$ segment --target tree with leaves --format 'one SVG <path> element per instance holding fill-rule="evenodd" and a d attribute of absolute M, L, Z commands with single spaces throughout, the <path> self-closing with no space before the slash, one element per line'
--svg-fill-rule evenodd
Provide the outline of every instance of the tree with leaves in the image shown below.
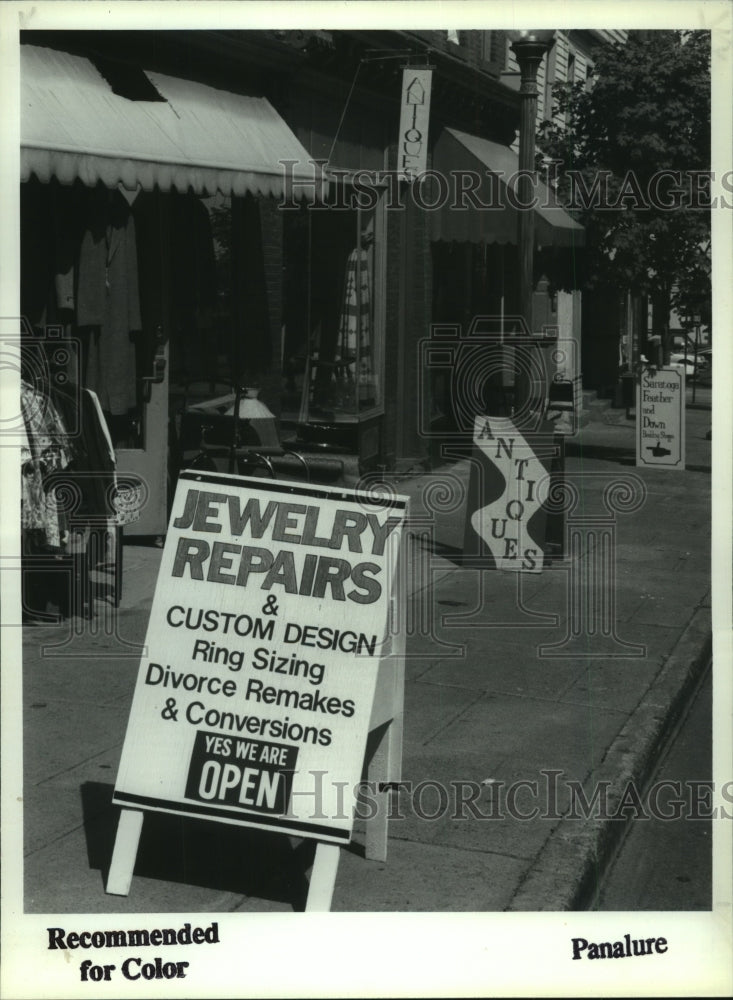
<path fill-rule="evenodd" d="M 555 86 L 552 120 L 543 122 L 538 135 L 540 167 L 548 171 L 562 201 L 586 227 L 585 286 L 625 289 L 649 297 L 653 305 L 653 330 L 669 350 L 669 310 L 674 307 L 687 326 L 696 312 L 710 323 L 710 38 L 709 31 L 629 31 L 627 41 L 596 49 L 591 80 Z"/>

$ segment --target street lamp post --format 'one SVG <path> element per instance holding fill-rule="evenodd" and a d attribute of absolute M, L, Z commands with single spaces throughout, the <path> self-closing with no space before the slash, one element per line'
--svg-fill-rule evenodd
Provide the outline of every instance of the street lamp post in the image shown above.
<path fill-rule="evenodd" d="M 517 193 L 520 205 L 529 205 L 533 197 L 536 119 L 538 99 L 537 75 L 543 58 L 550 46 L 554 35 L 554 31 L 522 31 L 512 43 L 511 47 L 516 56 L 520 71 L 519 175 Z M 519 307 L 527 325 L 526 329 L 532 334 L 532 310 L 534 283 L 534 209 L 521 207 L 518 213 L 519 285 Z M 520 412 L 530 399 L 529 375 L 520 363 L 516 375 L 515 398 L 515 411 Z"/>
<path fill-rule="evenodd" d="M 696 313 L 693 317 L 693 323 L 695 331 L 694 359 L 693 370 L 693 382 L 692 403 L 696 403 L 696 392 L 698 369 L 698 358 L 701 323 L 701 315 Z"/>

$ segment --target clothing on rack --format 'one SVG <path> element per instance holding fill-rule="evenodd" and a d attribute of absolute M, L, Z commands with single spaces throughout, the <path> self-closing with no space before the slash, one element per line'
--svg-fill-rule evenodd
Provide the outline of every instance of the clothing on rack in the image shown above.
<path fill-rule="evenodd" d="M 372 338 L 371 333 L 371 292 L 368 254 L 366 250 L 355 249 L 349 254 L 346 271 L 339 329 L 339 359 L 350 363 L 358 358 L 362 369 L 371 367 L 370 363 Z"/>
<path fill-rule="evenodd" d="M 69 528 L 81 524 L 101 525 L 130 523 L 138 518 L 139 511 L 127 491 L 120 491 L 116 481 L 114 452 L 101 408 L 95 393 L 69 384 L 57 385 L 47 394 L 23 379 L 21 385 L 21 410 L 24 421 L 25 436 L 21 448 L 22 490 L 21 523 L 24 530 L 33 532 L 36 543 L 55 549 L 63 548 Z"/>
<path fill-rule="evenodd" d="M 114 415 L 124 415 L 137 404 L 135 343 L 133 337 L 142 327 L 140 312 L 135 226 L 128 204 L 119 191 L 110 191 L 99 187 L 90 192 L 87 210 L 86 226 L 79 253 L 76 287 L 76 321 L 83 348 L 84 385 L 97 393 L 102 409 Z"/>
<path fill-rule="evenodd" d="M 108 518 L 111 524 L 119 527 L 137 521 L 140 515 L 140 490 L 133 484 L 121 487 L 116 475 L 116 459 L 109 430 L 97 395 L 91 390 L 85 388 L 82 392 L 82 429 L 86 445 L 92 484 L 96 481 L 98 490 L 104 489 L 103 497 L 98 491 L 96 498 L 96 517 L 103 516 Z"/>
<path fill-rule="evenodd" d="M 51 382 L 49 391 L 23 379 L 21 383 L 21 406 L 25 433 L 21 445 L 22 475 L 21 510 L 23 567 L 22 582 L 24 621 L 48 621 L 47 605 L 56 605 L 62 615 L 92 616 L 97 584 L 89 574 L 102 560 L 107 561 L 110 528 L 139 516 L 125 517 L 118 515 L 119 493 L 115 477 L 114 454 L 102 411 L 94 393 L 68 383 Z M 120 573 L 115 567 L 114 600 L 119 600 Z M 114 559 L 119 559 L 117 544 Z"/>
<path fill-rule="evenodd" d="M 344 288 L 339 328 L 336 373 L 342 384 L 339 401 L 347 410 L 362 404 L 371 406 L 376 398 L 377 388 L 373 352 L 371 259 L 368 249 L 358 248 L 349 253 L 344 281 Z"/>
<path fill-rule="evenodd" d="M 65 427 L 56 408 L 50 398 L 25 380 L 21 380 L 21 411 L 24 423 L 25 439 L 21 446 L 21 527 L 30 534 L 36 546 L 59 551 L 66 542 L 69 524 L 67 513 L 49 477 L 67 468 L 72 459 Z"/>
<path fill-rule="evenodd" d="M 365 250 L 356 249 L 351 251 L 347 262 L 339 328 L 339 346 L 337 359 L 350 364 L 355 361 L 358 366 L 353 373 L 358 382 L 372 377 L 372 315 L 371 284 L 369 266 L 369 253 Z"/>
<path fill-rule="evenodd" d="M 115 514 L 112 500 L 115 483 L 115 461 L 108 442 L 108 432 L 103 431 L 104 419 L 99 408 L 95 405 L 92 392 L 70 385 L 54 386 L 50 398 L 68 427 L 76 432 L 69 438 L 70 450 L 70 461 L 66 472 L 70 486 L 77 494 L 78 501 L 73 512 L 74 521 L 103 523 Z"/>

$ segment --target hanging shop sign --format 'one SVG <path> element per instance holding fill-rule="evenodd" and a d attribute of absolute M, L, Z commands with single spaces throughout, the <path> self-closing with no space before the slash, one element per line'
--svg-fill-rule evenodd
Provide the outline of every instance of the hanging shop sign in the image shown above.
<path fill-rule="evenodd" d="M 682 369 L 675 367 L 652 368 L 646 366 L 641 372 L 636 393 L 636 465 L 685 470 L 685 375 Z"/>
<path fill-rule="evenodd" d="M 118 774 L 113 801 L 126 808 L 159 810 L 343 843 L 350 839 L 353 819 L 353 790 L 360 781 L 379 661 L 384 638 L 406 502 L 404 497 L 383 498 L 323 487 L 188 471 L 179 477 Z"/>
<path fill-rule="evenodd" d="M 492 568 L 529 573 L 541 573 L 543 566 L 547 516 L 545 507 L 550 483 L 550 470 L 555 451 L 554 439 L 551 433 L 522 433 L 509 417 L 481 416 L 475 417 L 473 433 L 473 451 L 468 493 L 464 545 L 464 555 L 478 558 Z"/>
<path fill-rule="evenodd" d="M 401 179 L 412 181 L 427 170 L 427 152 L 432 76 L 432 69 L 414 69 L 407 67 L 403 71 L 400 120 L 398 146 L 398 172 Z"/>

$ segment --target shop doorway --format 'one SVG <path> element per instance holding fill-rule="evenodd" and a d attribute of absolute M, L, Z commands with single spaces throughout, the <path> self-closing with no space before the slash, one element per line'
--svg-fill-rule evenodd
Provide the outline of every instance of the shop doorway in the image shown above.
<path fill-rule="evenodd" d="M 356 453 L 362 452 L 361 431 L 368 421 L 383 411 L 383 219 L 378 203 L 368 208 L 359 207 L 348 183 L 341 189 L 336 208 L 313 209 L 305 206 L 284 216 L 284 284 L 282 336 L 283 376 L 281 410 L 284 430 L 301 440 Z"/>

